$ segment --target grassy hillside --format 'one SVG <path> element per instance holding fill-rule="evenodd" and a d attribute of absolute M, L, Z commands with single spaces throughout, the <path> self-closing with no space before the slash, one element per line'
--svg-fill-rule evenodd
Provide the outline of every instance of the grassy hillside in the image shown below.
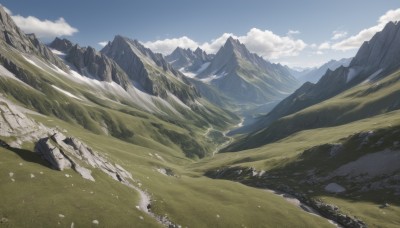
<path fill-rule="evenodd" d="M 397 145 L 400 126 L 400 111 L 393 111 L 384 114 L 343 125 L 302 131 L 296 133 L 279 141 L 257 148 L 239 152 L 223 153 L 218 154 L 212 158 L 204 159 L 189 168 L 199 172 L 203 171 L 227 169 L 226 175 L 229 179 L 239 181 L 252 186 L 257 186 L 261 183 L 272 188 L 284 188 L 288 187 L 294 191 L 315 199 L 321 199 L 326 202 L 336 205 L 344 212 L 362 219 L 368 226 L 391 227 L 396 227 L 400 222 L 398 215 L 400 204 L 397 195 L 399 193 L 388 187 L 378 190 L 369 189 L 368 184 L 383 181 L 387 178 L 396 177 L 397 173 L 380 176 L 366 182 L 360 181 L 356 182 L 352 179 L 348 180 L 344 177 L 335 177 L 324 179 L 340 167 L 367 155 L 387 149 L 398 151 L 393 145 Z M 338 183 L 346 188 L 346 192 L 339 194 L 330 193 L 324 190 L 326 185 L 332 182 Z M 235 174 L 238 168 L 244 170 L 247 166 L 256 170 L 257 176 L 248 173 L 241 175 Z M 341 153 L 331 158 L 330 152 L 333 145 L 342 145 Z M 369 132 L 374 132 L 365 145 L 361 145 L 364 139 L 360 136 Z M 386 208 L 380 207 L 387 202 L 390 206 Z M 367 191 L 360 190 L 367 185 Z M 316 180 L 314 183 L 309 180 Z M 397 182 L 388 182 L 395 184 Z"/>
<path fill-rule="evenodd" d="M 228 181 L 208 179 L 200 173 L 184 168 L 193 165 L 193 161 L 188 159 L 182 154 L 171 154 L 167 151 L 150 149 L 134 145 L 112 137 L 95 134 L 79 126 L 52 117 L 31 115 L 37 120 L 51 127 L 58 127 L 66 130 L 67 134 L 78 138 L 111 160 L 119 164 L 131 173 L 139 186 L 150 194 L 152 199 L 152 210 L 160 215 L 167 214 L 172 221 L 185 227 L 224 227 L 228 226 L 239 227 L 275 227 L 279 225 L 292 226 L 300 224 L 304 226 L 326 227 L 331 226 L 324 219 L 308 214 L 280 197 L 268 192 Z M 0 152 L 3 158 L 1 168 L 1 183 L 0 198 L 6 207 L 0 207 L 0 215 L 9 220 L 6 224 L 12 227 L 51 226 L 57 226 L 59 221 L 62 227 L 69 227 L 73 221 L 76 226 L 92 226 L 92 220 L 98 220 L 101 227 L 115 226 L 156 227 L 160 225 L 134 207 L 138 204 L 138 196 L 136 192 L 118 183 L 100 172 L 94 172 L 95 183 L 82 179 L 78 174 L 71 171 L 61 172 L 50 169 L 32 150 L 32 145 L 27 144 L 23 150 L 1 148 Z M 156 170 L 160 168 L 169 168 L 175 176 L 166 176 Z M 73 175 L 67 178 L 64 174 Z M 21 205 L 26 205 L 21 211 Z M 36 176 L 31 179 L 30 174 Z M 60 214 L 66 216 L 61 219 Z M 13 177 L 9 176 L 12 171 Z"/>
<path fill-rule="evenodd" d="M 0 77 L 0 92 L 18 104 L 48 116 L 53 116 L 70 123 L 80 125 L 96 134 L 107 135 L 129 142 L 146 147 L 182 153 L 191 158 L 199 158 L 203 157 L 212 151 L 218 146 L 203 135 L 210 125 L 219 130 L 224 130 L 239 121 L 238 117 L 211 104 L 204 100 L 200 99 L 201 104 L 194 104 L 191 109 L 179 105 L 167 107 L 166 102 L 155 103 L 160 112 L 149 112 L 140 107 L 126 95 L 122 88 L 115 88 L 110 84 L 93 80 L 75 78 L 71 75 L 64 75 L 35 57 L 29 57 L 35 60 L 36 66 L 14 51 L 6 46 L 0 46 L 2 53 L 1 63 L 18 77 L 20 81 L 7 77 Z"/>
<path fill-rule="evenodd" d="M 280 140 L 290 135 L 303 130 L 335 126 L 370 117 L 395 110 L 400 109 L 400 103 L 398 99 L 400 95 L 400 71 L 398 71 L 379 81 L 362 83 L 358 86 L 344 92 L 330 99 L 280 119 L 271 124 L 269 127 L 260 131 L 238 139 L 237 141 L 224 150 L 226 151 L 237 151 L 256 147 Z"/>

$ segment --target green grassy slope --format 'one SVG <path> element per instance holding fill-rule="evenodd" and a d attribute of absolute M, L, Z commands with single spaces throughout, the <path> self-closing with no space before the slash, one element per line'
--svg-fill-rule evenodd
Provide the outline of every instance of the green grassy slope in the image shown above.
<path fill-rule="evenodd" d="M 258 171 L 265 171 L 264 177 L 247 176 L 235 177 L 249 185 L 256 185 L 256 183 L 263 183 L 273 188 L 279 188 L 283 186 L 288 186 L 296 192 L 305 194 L 313 198 L 317 198 L 336 205 L 344 212 L 362 219 L 370 226 L 389 227 L 396 227 L 400 222 L 398 215 L 400 208 L 400 203 L 395 191 L 385 188 L 381 190 L 370 190 L 365 192 L 359 191 L 366 183 L 357 184 L 339 178 L 308 184 L 306 180 L 311 180 L 308 172 L 314 169 L 318 177 L 324 177 L 346 163 L 353 161 L 367 154 L 392 148 L 398 138 L 398 129 L 400 129 L 400 111 L 394 111 L 350 123 L 344 125 L 300 131 L 279 141 L 256 148 L 239 152 L 225 153 L 218 154 L 212 158 L 202 160 L 189 167 L 198 172 L 233 167 L 251 167 Z M 357 150 L 360 145 L 359 141 L 350 140 L 346 137 L 361 132 L 370 132 L 375 132 L 369 143 Z M 330 194 L 323 189 L 330 182 L 337 182 L 349 189 L 343 194 Z M 348 142 L 341 153 L 334 158 L 330 158 L 328 144 L 344 143 Z M 391 205 L 387 208 L 379 208 L 385 201 Z M 378 181 L 391 175 L 376 178 L 372 181 Z M 235 175 L 231 172 L 226 175 Z M 309 148 L 318 148 L 312 150 Z"/>
<path fill-rule="evenodd" d="M 56 117 L 72 124 L 78 124 L 97 134 L 104 134 L 146 147 L 179 153 L 183 153 L 187 156 L 193 158 L 202 158 L 218 146 L 203 135 L 209 126 L 222 131 L 239 121 L 238 117 L 211 104 L 204 100 L 200 99 L 201 105 L 193 105 L 191 110 L 177 105 L 178 114 L 165 109 L 165 104 L 156 104 L 164 113 L 153 113 L 143 110 L 128 98 L 112 91 L 108 92 L 92 86 L 86 83 L 80 83 L 69 76 L 65 76 L 43 66 L 34 66 L 23 58 L 19 53 L 5 46 L 0 46 L 2 53 L 2 64 L 13 69 L 17 75 L 26 85 L 18 81 L 4 77 L 0 77 L 0 91 L 10 99 L 25 107 L 37 111 L 42 114 Z M 54 86 L 69 92 L 80 99 L 73 98 L 57 90 Z"/>
<path fill-rule="evenodd" d="M 280 119 L 276 121 L 266 128 L 243 138 L 239 139 L 224 151 L 236 151 L 250 148 L 254 148 L 272 142 L 282 139 L 301 130 L 335 126 L 366 118 L 395 110 L 400 108 L 400 102 L 397 100 L 400 95 L 400 70 L 377 82 L 365 83 L 346 91 L 330 99 Z"/>
<path fill-rule="evenodd" d="M 309 214 L 289 203 L 280 197 L 268 192 L 228 181 L 210 179 L 203 177 L 201 172 L 194 172 L 183 167 L 193 164 L 192 160 L 187 159 L 183 154 L 169 154 L 161 151 L 145 148 L 110 137 L 95 134 L 76 125 L 51 117 L 31 115 L 37 120 L 51 127 L 57 126 L 67 130 L 67 134 L 78 138 L 94 149 L 120 165 L 133 174 L 134 179 L 150 194 L 152 199 L 152 210 L 160 215 L 167 214 L 171 220 L 185 227 L 242 227 L 274 227 L 282 225 L 291 227 L 299 224 L 305 227 L 327 227 L 331 225 L 323 219 Z M 71 171 L 63 172 L 51 170 L 32 150 L 32 145 L 26 145 L 24 151 L 12 151 L 2 148 L 1 183 L 0 198 L 6 207 L 0 207 L 0 215 L 8 219 L 7 225 L 21 227 L 44 226 L 57 226 L 59 221 L 62 227 L 69 227 L 72 222 L 77 226 L 90 226 L 93 219 L 97 219 L 103 227 L 127 226 L 142 227 L 155 227 L 160 226 L 134 207 L 138 204 L 138 196 L 136 192 L 122 185 L 99 172 L 94 173 L 95 183 L 84 180 L 77 174 Z M 175 176 L 166 176 L 158 172 L 157 168 L 170 168 Z M 14 183 L 9 176 L 9 172 L 13 172 Z M 64 174 L 71 174 L 72 178 L 67 178 Z M 63 214 L 66 218 L 60 218 L 57 214 Z M 30 173 L 36 176 L 30 179 Z M 27 205 L 23 210 L 20 205 Z"/>

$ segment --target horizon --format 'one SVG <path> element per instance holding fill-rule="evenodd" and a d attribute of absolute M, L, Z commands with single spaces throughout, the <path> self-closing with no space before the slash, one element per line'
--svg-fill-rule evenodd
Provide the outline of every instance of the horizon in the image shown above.
<path fill-rule="evenodd" d="M 82 46 L 91 46 L 99 50 L 116 35 L 120 35 L 138 40 L 145 46 L 155 52 L 168 55 L 177 47 L 194 50 L 199 47 L 210 54 L 215 54 L 230 36 L 245 44 L 249 51 L 258 54 L 270 62 L 288 66 L 292 68 L 305 68 L 318 67 L 331 60 L 336 60 L 353 57 L 363 42 L 368 40 L 388 22 L 400 20 L 400 2 L 392 0 L 387 2 L 384 6 L 378 2 L 353 1 L 349 3 L 342 0 L 326 3 L 311 0 L 301 3 L 285 1 L 274 4 L 270 1 L 255 1 L 250 4 L 239 1 L 197 2 L 189 4 L 181 0 L 167 3 L 154 0 L 145 2 L 139 1 L 132 2 L 119 1 L 123 4 L 110 4 L 105 1 L 96 1 L 98 5 L 108 6 L 94 9 L 91 1 L 80 3 L 73 1 L 66 3 L 55 3 L 51 1 L 42 1 L 46 8 L 32 2 L 24 3 L 6 0 L 2 4 L 9 12 L 16 23 L 25 33 L 35 33 L 42 42 L 48 43 L 56 37 L 65 38 Z M 198 13 L 206 9 L 205 5 L 214 7 L 208 7 L 206 15 Z M 86 17 L 88 11 L 92 11 L 90 18 Z M 352 10 L 363 4 L 362 9 Z M 343 10 L 344 3 L 348 10 Z M 225 7 L 228 2 L 230 8 Z M 194 11 L 192 7 L 198 7 Z"/>

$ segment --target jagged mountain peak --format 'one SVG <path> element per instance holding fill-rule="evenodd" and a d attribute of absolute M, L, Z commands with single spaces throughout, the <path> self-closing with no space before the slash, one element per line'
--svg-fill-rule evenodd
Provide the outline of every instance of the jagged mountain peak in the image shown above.
<path fill-rule="evenodd" d="M 173 68 L 164 58 L 161 54 L 152 52 L 149 48 L 147 48 L 138 41 L 127 38 L 120 35 L 116 35 L 114 40 L 104 47 L 101 52 L 115 61 L 127 74 L 136 87 L 149 94 L 162 97 L 163 98 L 167 98 L 169 93 L 173 94 L 185 103 L 193 101 L 199 94 L 186 79 L 183 74 Z"/>
<path fill-rule="evenodd" d="M 171 54 L 165 57 L 166 60 L 171 64 L 173 68 L 180 70 L 187 73 L 188 72 L 196 72 L 205 65 L 204 64 L 209 62 L 212 60 L 213 56 L 208 54 L 199 47 L 197 47 L 195 51 L 193 51 L 189 48 L 183 49 L 185 48 L 177 47 Z"/>
<path fill-rule="evenodd" d="M 81 47 L 77 44 L 74 44 L 70 41 L 66 39 L 55 38 L 55 40 L 49 44 L 49 48 L 50 47 L 65 54 L 64 59 L 79 73 L 84 76 L 102 81 L 114 82 L 118 84 L 126 90 L 129 87 L 130 83 L 129 79 L 125 72 L 114 61 L 103 54 L 99 52 L 94 48 L 90 46 L 86 47 Z"/>
<path fill-rule="evenodd" d="M 246 55 L 250 54 L 250 53 L 244 44 L 243 44 L 237 39 L 232 38 L 234 37 L 229 37 L 226 41 L 224 45 L 221 49 L 221 50 L 226 51 L 242 54 L 240 55 Z"/>
<path fill-rule="evenodd" d="M 20 51 L 29 55 L 35 55 L 48 62 L 51 63 L 64 70 L 68 70 L 67 66 L 64 65 L 61 59 L 54 55 L 49 48 L 41 43 L 34 34 L 25 34 L 15 23 L 1 5 L 0 7 L 0 39 L 8 45 Z"/>
<path fill-rule="evenodd" d="M 51 48 L 55 49 L 62 52 L 66 53 L 73 47 L 73 43 L 67 39 L 64 38 L 62 39 L 58 37 L 56 37 L 48 46 Z"/>
<path fill-rule="evenodd" d="M 387 23 L 383 29 L 383 30 L 375 34 L 372 39 L 363 43 L 350 65 L 354 67 L 359 66 L 366 66 L 367 69 L 376 69 L 391 68 L 390 71 L 399 66 L 397 59 L 400 57 L 400 43 L 398 42 L 400 39 L 400 23 L 390 21 L 392 22 Z"/>

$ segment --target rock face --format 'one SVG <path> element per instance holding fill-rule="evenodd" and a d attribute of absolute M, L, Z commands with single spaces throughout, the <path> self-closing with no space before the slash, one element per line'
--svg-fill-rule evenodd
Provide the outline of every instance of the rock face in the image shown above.
<path fill-rule="evenodd" d="M 19 148 L 24 141 L 33 141 L 39 139 L 48 129 L 42 125 L 35 122 L 30 119 L 15 106 L 10 102 L 1 98 L 0 99 L 0 136 L 9 137 L 17 136 L 16 140 L 9 142 L 10 146 Z"/>
<path fill-rule="evenodd" d="M 69 40 L 56 38 L 49 46 L 52 48 L 62 52 L 66 54 L 65 59 L 67 61 L 73 65 L 81 75 L 96 79 L 101 81 L 114 82 L 122 86 L 126 90 L 130 84 L 129 79 L 125 72 L 111 59 L 97 51 L 91 47 L 81 47 L 77 45 L 73 45 Z"/>
<path fill-rule="evenodd" d="M 22 52 L 29 54 L 34 54 L 39 56 L 50 63 L 51 63 L 66 71 L 68 70 L 67 66 L 56 56 L 44 45 L 38 40 L 34 34 L 27 35 L 22 32 L 16 25 L 10 16 L 7 14 L 2 6 L 0 6 L 0 41 L 2 41 L 14 48 Z"/>
<path fill-rule="evenodd" d="M 376 69 L 386 69 L 389 71 L 396 69 L 400 66 L 400 64 L 398 60 L 400 56 L 400 43 L 398 42 L 400 39 L 400 22 L 389 22 L 382 31 L 377 33 L 371 40 L 363 43 L 354 59 L 352 61 L 350 65 L 353 67 L 361 66 L 366 68 L 365 71 L 376 71 Z"/>
<path fill-rule="evenodd" d="M 194 51 L 193 51 L 189 49 L 185 49 L 178 47 L 170 54 L 164 58 L 171 64 L 173 68 L 190 72 L 197 72 L 203 65 L 204 64 L 211 61 L 214 56 L 213 55 L 209 55 L 204 51 L 202 49 L 198 48 Z"/>
<path fill-rule="evenodd" d="M 130 186 L 129 180 L 133 180 L 131 174 L 117 164 L 113 164 L 105 158 L 80 141 L 74 138 L 64 136 L 61 132 L 56 132 L 49 137 L 45 137 L 39 140 L 35 147 L 35 151 L 41 155 L 41 157 L 50 163 L 54 169 L 61 170 L 71 168 L 80 174 L 84 178 L 92 181 L 96 181 L 91 174 L 91 170 L 84 166 L 88 166 L 99 169 L 116 180 Z"/>
<path fill-rule="evenodd" d="M 70 41 L 66 39 L 61 39 L 57 37 L 48 45 L 49 47 L 62 52 L 64 53 L 68 53 L 71 48 L 73 47 L 73 43 Z"/>
<path fill-rule="evenodd" d="M 136 87 L 149 94 L 162 97 L 163 98 L 167 98 L 169 93 L 173 94 L 186 104 L 193 102 L 196 97 L 200 97 L 198 93 L 192 85 L 187 80 L 183 74 L 176 70 L 164 59 L 162 55 L 153 53 L 150 49 L 146 48 L 136 40 L 132 40 L 118 35 L 100 51 L 115 61 L 127 74 Z"/>
<path fill-rule="evenodd" d="M 341 193 L 346 191 L 346 189 L 340 185 L 336 183 L 330 183 L 324 187 L 325 191 L 333 193 Z"/>
<path fill-rule="evenodd" d="M 230 37 L 217 53 L 207 68 L 196 76 L 196 78 L 211 85 L 228 97 L 231 98 L 241 104 L 256 103 L 263 104 L 269 101 L 281 99 L 288 93 L 292 92 L 298 84 L 296 80 L 285 67 L 278 64 L 273 64 L 265 60 L 261 57 L 248 51 L 246 47 L 237 40 Z"/>

